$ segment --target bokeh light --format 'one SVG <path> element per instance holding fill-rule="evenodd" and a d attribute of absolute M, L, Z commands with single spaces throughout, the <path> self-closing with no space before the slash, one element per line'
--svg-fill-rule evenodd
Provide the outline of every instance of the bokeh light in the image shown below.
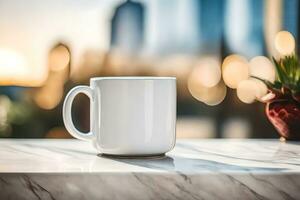
<path fill-rule="evenodd" d="M 212 87 L 207 87 L 203 86 L 199 80 L 200 79 L 195 78 L 195 76 L 190 76 L 188 82 L 188 88 L 192 96 L 196 99 L 208 105 L 212 106 L 217 105 L 223 101 L 226 95 L 227 91 L 227 89 L 223 81 L 220 81 L 216 86 Z"/>
<path fill-rule="evenodd" d="M 247 60 L 245 57 L 244 57 L 240 55 L 236 54 L 232 54 L 228 56 L 223 60 L 222 67 L 222 68 L 227 65 L 227 64 L 232 62 L 235 61 L 245 62 L 246 64 Z"/>
<path fill-rule="evenodd" d="M 248 79 L 255 82 L 259 92 L 258 92 L 256 96 L 256 100 L 262 100 L 260 99 L 268 93 L 268 89 L 266 85 L 266 84 L 259 80 L 254 78 L 252 78 Z"/>
<path fill-rule="evenodd" d="M 237 88 L 237 95 L 240 100 L 245 103 L 247 103 L 249 104 L 254 102 L 258 93 L 258 91 L 256 87 L 256 83 L 254 81 L 248 80 L 244 80 L 240 82 Z"/>
<path fill-rule="evenodd" d="M 17 84 L 15 85 L 21 84 L 27 80 L 27 75 L 29 75 L 29 73 L 27 63 L 25 58 L 23 55 L 16 51 L 8 49 L 0 49 L 0 81 L 1 85 Z"/>
<path fill-rule="evenodd" d="M 54 109 L 61 101 L 64 94 L 64 84 L 68 78 L 70 69 L 70 61 L 71 55 L 68 47 L 60 43 L 54 47 L 49 53 L 48 60 L 48 65 L 49 71 L 47 79 L 42 87 L 38 88 L 33 95 L 33 98 L 35 102 L 39 107 L 47 110 Z"/>
<path fill-rule="evenodd" d="M 295 40 L 293 36 L 290 32 L 286 31 L 281 31 L 277 33 L 275 37 L 275 47 L 278 52 L 282 55 L 289 55 L 293 53 L 295 49 Z"/>
<path fill-rule="evenodd" d="M 14 49 L 2 48 L 0 48 L 0 85 L 12 85 L 17 86 L 34 87 L 41 86 L 45 80 L 44 74 L 32 65 L 27 57 L 22 51 L 18 51 Z"/>
<path fill-rule="evenodd" d="M 195 79 L 199 79 L 199 83 L 204 86 L 207 87 L 212 87 L 216 85 L 220 82 L 221 76 L 220 62 L 215 58 L 211 58 L 207 57 L 209 58 L 204 58 L 197 62 L 196 67 L 194 68 L 192 72 L 192 77 L 193 75 Z"/>
<path fill-rule="evenodd" d="M 39 91 L 34 97 L 34 99 L 37 105 L 41 108 L 48 110 L 55 108 L 60 102 L 62 98 L 63 94 L 63 90 L 61 87 L 57 87 L 54 83 L 54 85 L 49 85 L 42 87 Z"/>
<path fill-rule="evenodd" d="M 227 88 L 223 81 L 220 81 L 217 85 L 211 88 L 206 88 L 206 89 L 209 94 L 205 100 L 204 99 L 204 103 L 210 106 L 214 106 L 219 104 L 225 99 L 227 92 Z"/>
<path fill-rule="evenodd" d="M 266 57 L 262 56 L 258 56 L 251 59 L 249 65 L 249 71 L 251 76 L 257 77 L 262 79 L 267 80 L 271 82 L 274 82 L 276 77 L 276 74 L 274 66 L 270 60 Z"/>
<path fill-rule="evenodd" d="M 253 78 L 249 78 L 251 79 L 244 80 L 240 82 L 237 88 L 237 95 L 240 100 L 245 103 L 250 104 L 252 103 L 256 100 L 261 98 L 265 95 L 267 94 L 267 88 L 265 84 L 261 81 Z"/>
<path fill-rule="evenodd" d="M 231 55 L 226 58 L 225 59 L 222 65 L 222 76 L 224 81 L 227 86 L 234 89 L 237 88 L 237 87 L 240 82 L 249 78 L 249 65 L 246 59 L 240 56 L 236 55 Z"/>
<path fill-rule="evenodd" d="M 49 57 L 49 67 L 51 71 L 59 71 L 64 69 L 70 62 L 70 53 L 68 49 L 63 45 L 59 45 L 59 46 L 54 49 L 54 50 L 50 52 Z"/>

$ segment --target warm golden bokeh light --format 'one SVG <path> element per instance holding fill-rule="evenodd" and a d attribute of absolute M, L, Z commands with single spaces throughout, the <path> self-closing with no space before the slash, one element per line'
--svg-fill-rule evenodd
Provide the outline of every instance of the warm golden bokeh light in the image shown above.
<path fill-rule="evenodd" d="M 49 57 L 49 67 L 51 71 L 59 71 L 64 69 L 70 62 L 70 53 L 68 49 L 63 45 L 61 45 L 57 47 L 52 51 L 50 52 Z"/>
<path fill-rule="evenodd" d="M 0 49 L 0 67 L 2 68 L 9 69 L 11 70 L 5 70 L 4 72 L 8 73 L 9 75 L 13 75 L 15 72 L 16 71 L 25 69 L 27 64 L 25 58 L 19 53 L 15 51 L 7 49 Z"/>
<path fill-rule="evenodd" d="M 220 82 L 221 77 L 221 73 L 220 62 L 215 58 L 204 58 L 197 62 L 197 63 L 195 68 L 194 68 L 192 72 L 192 77 L 193 75 L 195 79 L 199 79 L 200 84 L 206 87 L 212 87 L 216 85 Z"/>
<path fill-rule="evenodd" d="M 212 87 L 207 87 L 203 86 L 199 80 L 200 79 L 195 78 L 195 76 L 190 76 L 188 80 L 188 88 L 192 96 L 196 99 L 208 105 L 213 106 L 218 104 L 222 102 L 224 99 L 226 95 L 227 89 L 223 81 L 220 81 L 216 86 Z"/>
<path fill-rule="evenodd" d="M 266 57 L 262 56 L 258 56 L 251 59 L 249 65 L 249 71 L 251 76 L 254 76 L 262 79 L 267 80 L 271 82 L 274 82 L 276 77 L 276 74 L 274 66 L 270 60 Z"/>
<path fill-rule="evenodd" d="M 237 89 L 237 95 L 239 99 L 243 102 L 248 104 L 252 103 L 256 100 L 261 98 L 265 95 L 267 94 L 267 88 L 265 84 L 259 80 L 253 78 L 249 78 L 251 79 L 241 81 L 238 86 Z"/>
<path fill-rule="evenodd" d="M 247 62 L 247 59 L 244 57 L 237 54 L 232 54 L 228 56 L 223 60 L 222 67 L 222 68 L 228 64 L 234 61 L 246 62 L 245 63 Z"/>
<path fill-rule="evenodd" d="M 28 86 L 34 86 L 32 87 L 39 86 L 44 81 L 42 75 L 41 77 L 39 73 L 33 73 L 34 68 L 33 68 L 28 64 L 27 60 L 24 55 L 19 52 L 15 51 L 11 49 L 0 49 L 0 85 L 7 85 Z"/>
<path fill-rule="evenodd" d="M 69 49 L 63 44 L 60 43 L 54 47 L 50 51 L 48 57 L 48 69 L 49 71 L 47 79 L 42 87 L 36 89 L 33 95 L 33 99 L 39 107 L 48 110 L 53 109 L 61 102 L 64 92 L 64 84 L 68 79 L 69 75 L 70 59 L 71 55 Z"/>
<path fill-rule="evenodd" d="M 225 99 L 227 92 L 227 88 L 223 81 L 220 81 L 217 85 L 211 88 L 206 88 L 206 89 L 209 94 L 205 100 L 204 99 L 204 103 L 210 106 L 214 106 L 219 104 Z"/>
<path fill-rule="evenodd" d="M 255 82 L 259 92 L 257 93 L 256 98 L 258 100 L 259 100 L 264 96 L 267 94 L 268 90 L 267 86 L 266 85 L 266 84 L 259 80 L 254 78 L 251 78 L 249 79 Z"/>
<path fill-rule="evenodd" d="M 50 87 L 44 87 L 35 95 L 34 99 L 37 105 L 41 108 L 48 110 L 55 108 L 60 102 L 62 98 L 63 94 L 63 89 L 59 87 L 54 87 L 48 86 Z"/>
<path fill-rule="evenodd" d="M 295 40 L 293 36 L 290 32 L 286 31 L 281 31 L 277 33 L 275 37 L 275 47 L 278 52 L 282 55 L 289 55 L 293 53 L 294 53 L 295 47 Z"/>
<path fill-rule="evenodd" d="M 28 73 L 27 70 L 28 67 L 25 58 L 21 54 L 15 51 L 6 49 L 0 49 L 0 77 L 1 83 L 5 85 L 5 82 L 10 83 L 14 81 L 21 81 L 19 80 L 26 77 L 24 76 Z"/>
<path fill-rule="evenodd" d="M 259 92 L 257 88 L 256 88 L 257 86 L 255 82 L 251 80 L 244 80 L 240 82 L 237 88 L 237 95 L 239 99 L 243 102 L 248 104 L 253 103 L 256 99 L 256 97 Z"/>
<path fill-rule="evenodd" d="M 225 59 L 222 65 L 222 76 L 224 81 L 227 86 L 234 89 L 237 88 L 237 87 L 240 82 L 249 78 L 249 65 L 246 59 L 240 56 L 236 55 L 231 55 L 226 58 Z"/>

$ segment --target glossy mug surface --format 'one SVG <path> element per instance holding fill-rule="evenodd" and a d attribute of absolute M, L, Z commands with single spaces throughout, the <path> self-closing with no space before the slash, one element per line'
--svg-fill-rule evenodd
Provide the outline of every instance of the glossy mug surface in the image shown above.
<path fill-rule="evenodd" d="M 65 126 L 71 135 L 79 139 L 91 141 L 99 152 L 103 154 L 114 155 L 139 156 L 154 155 L 164 154 L 172 149 L 175 145 L 176 105 L 176 78 L 172 77 L 99 77 L 90 79 L 90 86 L 78 86 L 73 88 L 66 97 L 63 107 L 63 117 Z M 91 129 L 89 133 L 83 133 L 76 129 L 72 121 L 71 114 L 71 109 L 73 100 L 78 93 L 84 93 L 90 98 L 91 108 L 90 112 L 91 118 L 90 125 Z"/>

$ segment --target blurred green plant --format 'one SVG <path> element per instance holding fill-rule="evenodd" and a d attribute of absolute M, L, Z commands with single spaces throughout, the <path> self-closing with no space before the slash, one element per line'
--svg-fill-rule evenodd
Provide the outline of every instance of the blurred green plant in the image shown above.
<path fill-rule="evenodd" d="M 20 101 L 16 102 L 12 101 L 5 95 L 0 95 L 0 137 L 7 137 L 11 136 L 12 130 L 12 126 L 15 125 L 20 125 L 24 124 L 29 120 L 32 118 L 33 112 L 32 106 L 28 103 L 24 101 Z"/>
<path fill-rule="evenodd" d="M 257 77 L 253 77 L 262 81 L 267 85 L 268 89 L 276 95 L 275 99 L 276 98 L 280 98 L 284 96 L 291 96 L 295 101 L 300 102 L 300 69 L 298 57 L 294 54 L 286 56 L 285 56 L 277 60 L 273 57 L 273 60 L 276 71 L 276 79 L 274 83 L 271 82 Z"/>

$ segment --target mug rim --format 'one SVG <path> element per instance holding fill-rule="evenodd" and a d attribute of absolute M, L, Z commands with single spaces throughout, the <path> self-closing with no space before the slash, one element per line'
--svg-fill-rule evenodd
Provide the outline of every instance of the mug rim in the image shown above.
<path fill-rule="evenodd" d="M 108 76 L 106 77 L 94 77 L 90 78 L 91 81 L 104 80 L 176 80 L 176 77 L 170 77 L 172 76 L 168 77 L 154 76 Z"/>

